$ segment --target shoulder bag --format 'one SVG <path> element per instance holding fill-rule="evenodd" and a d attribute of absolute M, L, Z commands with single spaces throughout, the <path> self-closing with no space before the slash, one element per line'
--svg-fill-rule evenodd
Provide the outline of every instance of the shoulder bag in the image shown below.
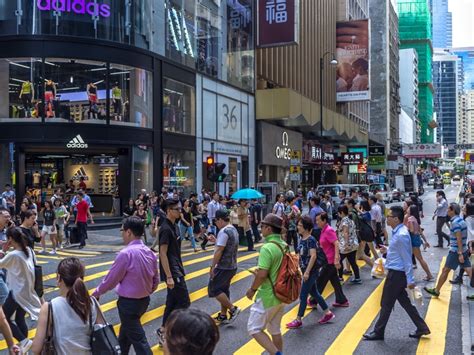
<path fill-rule="evenodd" d="M 90 317 L 91 339 L 91 353 L 94 355 L 118 355 L 122 353 L 120 347 L 117 337 L 115 333 L 112 325 L 107 322 L 98 302 L 94 297 L 91 297 L 92 305 L 96 307 L 98 316 L 100 314 L 105 323 L 96 328 L 92 321 L 92 306 L 91 308 Z"/>
<path fill-rule="evenodd" d="M 37 262 L 33 249 L 30 248 L 30 251 L 32 254 L 34 265 L 34 289 L 38 296 L 38 297 L 42 298 L 44 293 L 43 282 L 43 277 L 42 266 L 38 265 Z"/>
<path fill-rule="evenodd" d="M 53 312 L 53 307 L 51 302 L 49 302 L 48 307 L 48 314 L 46 332 L 46 336 L 44 340 L 41 355 L 56 355 L 57 353 L 54 345 L 53 334 L 54 327 Z"/>

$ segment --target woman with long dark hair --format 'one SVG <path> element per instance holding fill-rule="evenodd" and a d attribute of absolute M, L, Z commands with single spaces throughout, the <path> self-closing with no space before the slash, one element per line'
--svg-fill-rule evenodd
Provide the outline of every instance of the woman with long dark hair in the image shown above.
<path fill-rule="evenodd" d="M 420 248 L 423 243 L 422 238 L 422 233 L 420 225 L 421 221 L 418 207 L 413 204 L 408 207 L 407 213 L 407 227 L 410 233 L 412 244 L 412 248 L 414 257 L 418 260 L 423 269 L 427 275 L 424 279 L 424 281 L 429 281 L 433 280 L 433 276 L 426 262 L 423 258 Z"/>
<path fill-rule="evenodd" d="M 94 324 L 103 324 L 104 322 L 98 311 L 98 304 L 96 300 L 90 297 L 84 281 L 85 268 L 78 258 L 70 257 L 61 261 L 58 266 L 57 273 L 57 282 L 60 295 L 49 302 L 45 302 L 41 308 L 36 335 L 33 344 L 32 349 L 34 354 L 40 354 L 42 350 L 47 331 L 48 309 L 51 303 L 53 319 L 53 334 L 55 348 L 58 355 L 66 354 L 85 355 L 91 355 L 91 349 L 90 345 L 91 329 L 90 321 Z"/>
<path fill-rule="evenodd" d="M 49 236 L 52 244 L 52 250 L 49 254 L 55 255 L 57 254 L 56 250 L 57 246 L 57 242 L 56 237 L 57 237 L 56 222 L 55 212 L 54 207 L 51 201 L 47 200 L 44 204 L 44 208 L 42 213 L 43 215 L 43 225 L 41 233 L 41 239 L 42 251 L 39 253 L 46 253 L 46 236 L 50 235 Z"/>
<path fill-rule="evenodd" d="M 23 353 L 27 353 L 33 343 L 28 337 L 28 327 L 25 321 L 25 316 L 28 312 L 33 320 L 37 320 L 40 312 L 41 304 L 40 300 L 34 289 L 35 277 L 34 269 L 35 259 L 33 250 L 29 248 L 27 238 L 19 227 L 13 227 L 8 229 L 6 233 L 7 241 L 3 247 L 3 251 L 13 248 L 13 251 L 6 253 L 1 253 L 0 268 L 7 268 L 7 284 L 10 291 L 3 307 L 4 313 L 12 331 L 13 335 L 20 343 L 20 347 Z M 14 321 L 10 318 L 15 314 Z"/>

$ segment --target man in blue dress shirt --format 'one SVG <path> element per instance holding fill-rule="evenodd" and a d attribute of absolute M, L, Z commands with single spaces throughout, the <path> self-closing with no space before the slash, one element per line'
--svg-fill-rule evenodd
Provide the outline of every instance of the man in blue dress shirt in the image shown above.
<path fill-rule="evenodd" d="M 365 340 L 383 340 L 386 326 L 396 301 L 403 307 L 417 327 L 416 331 L 409 334 L 409 337 L 416 338 L 430 334 L 430 330 L 414 305 L 412 305 L 407 293 L 406 288 L 414 289 L 415 285 L 412 263 L 412 251 L 411 238 L 408 229 L 403 225 L 404 213 L 403 208 L 399 206 L 394 206 L 390 208 L 390 213 L 387 217 L 388 224 L 393 230 L 389 248 L 380 245 L 380 251 L 387 254 L 385 267 L 388 271 L 383 290 L 380 315 L 373 331 L 363 336 Z"/>

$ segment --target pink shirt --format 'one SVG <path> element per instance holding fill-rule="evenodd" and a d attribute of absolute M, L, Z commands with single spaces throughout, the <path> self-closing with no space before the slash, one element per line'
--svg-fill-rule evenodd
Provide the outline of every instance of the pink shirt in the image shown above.
<path fill-rule="evenodd" d="M 128 298 L 139 299 L 149 296 L 154 292 L 157 287 L 159 282 L 158 263 L 156 256 L 141 240 L 134 240 L 119 252 L 108 274 L 94 292 L 92 296 L 99 296 L 116 287 L 116 291 L 119 296 Z"/>
<path fill-rule="evenodd" d="M 415 235 L 419 235 L 420 233 L 420 226 L 417 220 L 414 216 L 410 216 L 407 221 L 407 225 L 406 225 L 409 230 L 410 230 L 410 226 L 413 226 L 413 230 Z"/>
<path fill-rule="evenodd" d="M 327 224 L 322 231 L 320 237 L 320 245 L 322 248 L 325 254 L 328 261 L 328 264 L 334 264 L 335 254 L 335 249 L 334 242 L 338 240 L 335 230 L 329 225 Z"/>

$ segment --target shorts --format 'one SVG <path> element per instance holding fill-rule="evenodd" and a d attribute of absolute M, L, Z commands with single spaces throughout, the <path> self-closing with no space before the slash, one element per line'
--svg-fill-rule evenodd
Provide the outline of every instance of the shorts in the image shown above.
<path fill-rule="evenodd" d="M 463 253 L 464 261 L 462 265 L 459 261 L 459 260 L 457 252 L 452 252 L 451 250 L 448 254 L 445 265 L 445 268 L 448 268 L 452 270 L 456 270 L 458 266 L 462 267 L 463 268 L 470 268 L 471 264 L 469 256 L 469 252 L 467 251 Z"/>
<path fill-rule="evenodd" d="M 285 304 L 281 304 L 267 309 L 264 308 L 262 300 L 258 299 L 252 306 L 250 310 L 250 314 L 247 326 L 247 329 L 250 335 L 253 335 L 261 332 L 266 329 L 267 329 L 270 335 L 281 335 L 281 324 L 282 318 L 284 314 L 284 310 Z"/>
<path fill-rule="evenodd" d="M 420 248 L 423 243 L 422 244 L 422 240 L 420 236 L 421 235 L 415 234 L 411 234 L 411 239 L 412 247 L 416 248 Z"/>
<path fill-rule="evenodd" d="M 43 225 L 42 229 L 42 233 L 47 234 L 56 234 L 57 232 L 57 231 L 54 225 L 50 226 Z"/>
<path fill-rule="evenodd" d="M 223 293 L 230 297 L 230 286 L 232 278 L 236 275 L 237 269 L 229 270 L 215 269 L 214 276 L 209 282 L 208 287 L 208 296 L 212 298 L 217 296 Z"/>

